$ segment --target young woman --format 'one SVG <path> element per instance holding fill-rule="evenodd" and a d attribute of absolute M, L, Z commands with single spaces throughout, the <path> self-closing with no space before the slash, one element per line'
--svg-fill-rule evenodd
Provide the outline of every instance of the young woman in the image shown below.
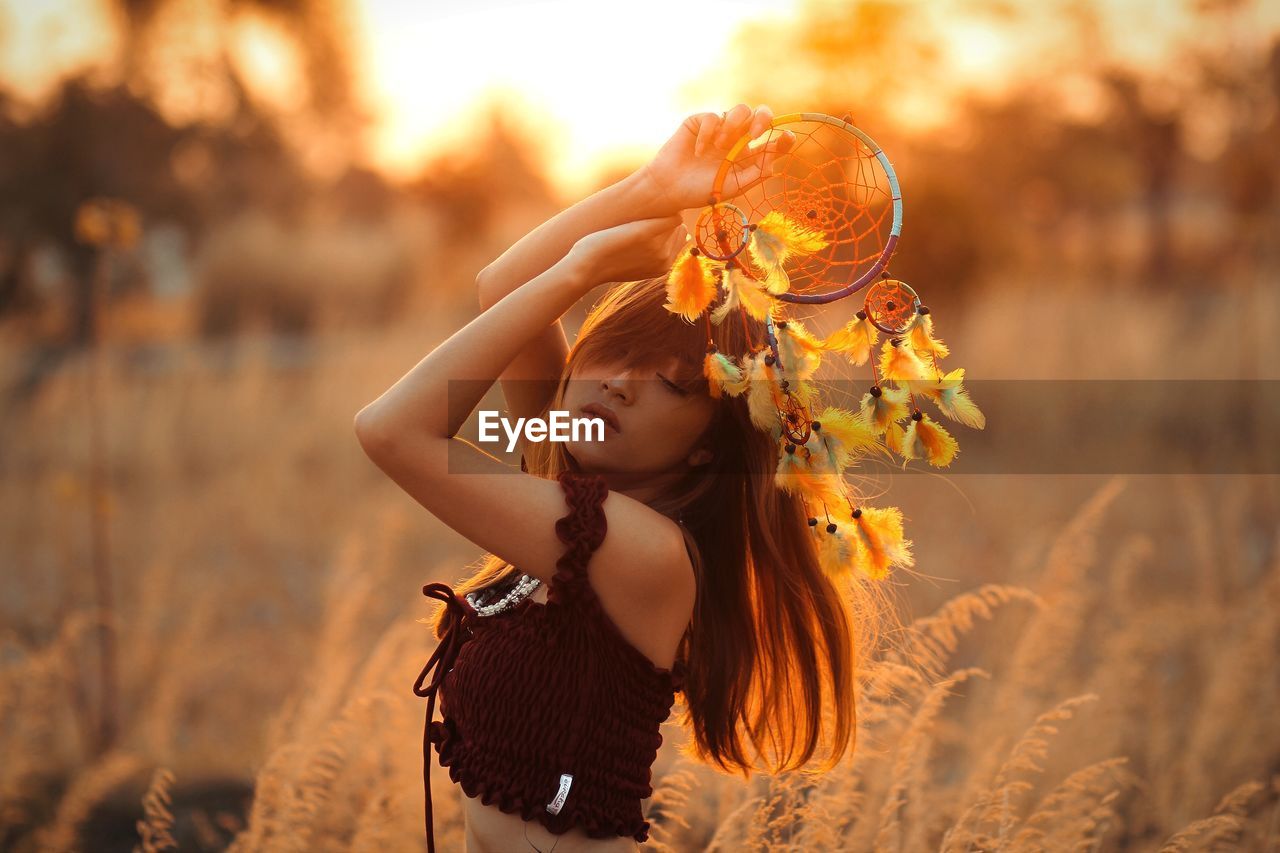
<path fill-rule="evenodd" d="M 428 583 L 423 593 L 445 603 L 434 622 L 438 645 L 414 689 L 429 700 L 423 738 L 428 850 L 434 850 L 430 781 L 431 744 L 464 792 L 466 850 L 634 851 L 649 836 L 641 805 L 652 793 L 650 770 L 676 693 L 684 694 L 688 754 L 730 772 L 750 773 L 760 753 L 773 773 L 809 764 L 824 739 L 831 746 L 822 768 L 832 767 L 853 744 L 856 654 L 870 621 L 859 618 L 856 598 L 820 571 L 803 505 L 774 486 L 778 445 L 751 423 L 744 397 L 712 396 L 700 370 L 706 350 L 706 324 L 691 324 L 664 309 L 666 273 L 688 234 L 678 214 L 704 205 L 720 162 L 737 138 L 764 134 L 773 118 L 768 108 L 740 104 L 727 113 L 689 116 L 648 165 L 540 225 L 479 274 L 477 282 L 483 312 L 433 351 L 355 418 L 356 433 L 371 459 L 426 509 L 490 553 L 481 569 L 456 587 Z M 603 441 L 524 441 L 521 472 L 455 436 L 497 376 L 501 379 L 509 422 L 561 412 L 606 420 Z M 742 316 L 712 327 L 719 351 L 737 356 L 764 345 L 763 326 Z M 794 140 L 786 135 L 748 155 L 729 198 L 766 174 Z M 592 309 L 570 350 L 559 318 L 597 285 L 621 281 Z M 442 721 L 432 720 L 438 692 Z"/>

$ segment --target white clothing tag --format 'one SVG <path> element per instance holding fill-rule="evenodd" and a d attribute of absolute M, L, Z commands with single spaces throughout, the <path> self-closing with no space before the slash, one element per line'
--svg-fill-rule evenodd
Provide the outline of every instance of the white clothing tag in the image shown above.
<path fill-rule="evenodd" d="M 559 788 L 558 792 L 552 802 L 546 805 L 546 810 L 552 814 L 558 814 L 561 810 L 567 798 L 569 790 L 573 780 L 572 774 L 561 774 Z"/>

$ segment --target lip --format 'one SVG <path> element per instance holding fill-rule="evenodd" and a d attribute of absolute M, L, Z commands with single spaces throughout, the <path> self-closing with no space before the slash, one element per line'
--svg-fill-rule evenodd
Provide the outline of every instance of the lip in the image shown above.
<path fill-rule="evenodd" d="M 621 433 L 620 427 L 616 413 L 611 409 L 601 404 L 595 403 L 590 403 L 582 407 L 582 413 L 588 415 L 601 417 L 616 432 Z"/>

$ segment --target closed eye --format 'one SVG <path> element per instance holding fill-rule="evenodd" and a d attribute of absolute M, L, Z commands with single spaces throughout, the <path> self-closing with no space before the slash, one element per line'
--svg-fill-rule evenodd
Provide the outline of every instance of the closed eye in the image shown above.
<path fill-rule="evenodd" d="M 664 384 L 670 389 L 681 396 L 687 396 L 689 392 L 674 383 L 660 374 L 658 374 L 659 377 Z"/>

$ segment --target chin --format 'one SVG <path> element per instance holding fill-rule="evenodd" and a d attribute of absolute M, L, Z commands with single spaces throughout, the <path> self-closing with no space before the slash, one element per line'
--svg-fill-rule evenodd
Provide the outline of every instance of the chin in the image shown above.
<path fill-rule="evenodd" d="M 610 447 L 608 439 L 603 442 L 569 442 L 565 444 L 565 451 L 584 469 L 595 469 L 612 467 L 609 462 L 617 458 L 617 452 Z"/>

